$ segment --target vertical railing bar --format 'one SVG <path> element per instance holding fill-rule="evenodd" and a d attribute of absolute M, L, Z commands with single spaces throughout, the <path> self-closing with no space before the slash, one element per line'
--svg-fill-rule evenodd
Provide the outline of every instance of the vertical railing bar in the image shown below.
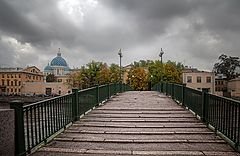
<path fill-rule="evenodd" d="M 30 151 L 31 147 L 30 148 L 30 143 L 29 130 L 29 110 L 28 106 L 25 110 L 26 116 L 26 124 L 27 138 L 27 151 Z"/>
<path fill-rule="evenodd" d="M 224 130 L 223 131 L 224 135 L 227 135 L 227 111 L 226 113 L 227 109 L 227 103 L 223 98 L 224 108 Z"/>
<path fill-rule="evenodd" d="M 220 112 L 221 114 L 219 118 L 220 118 L 219 123 L 220 121 L 220 129 L 222 133 L 223 131 L 223 104 L 222 99 L 223 98 L 219 99 L 220 107 Z"/>
<path fill-rule="evenodd" d="M 32 111 L 32 105 L 30 108 L 30 115 L 31 129 L 31 149 L 33 147 L 34 143 L 34 137 L 33 132 L 34 134 L 33 129 L 33 118 L 32 120 L 33 116 Z"/>
<path fill-rule="evenodd" d="M 237 106 L 238 108 L 238 126 L 237 131 L 238 129 L 238 134 L 237 137 L 238 135 L 236 145 L 237 148 L 240 144 L 240 105 L 238 102 Z"/>
<path fill-rule="evenodd" d="M 38 115 L 37 113 L 38 117 L 38 143 L 42 142 L 41 141 L 41 127 L 40 114 L 40 105 L 37 105 L 37 109 Z"/>
<path fill-rule="evenodd" d="M 42 140 L 41 140 L 42 142 L 45 138 L 44 131 L 44 117 L 43 106 L 44 106 L 42 102 L 41 107 L 41 116 L 42 130 Z"/>
<path fill-rule="evenodd" d="M 49 100 L 47 103 L 47 119 L 48 123 L 47 127 L 48 131 L 48 136 L 46 137 L 49 137 L 51 133 L 50 130 L 51 130 L 50 127 L 50 113 L 49 108 L 50 110 L 49 106 L 50 108 Z"/>
<path fill-rule="evenodd" d="M 227 125 L 228 123 L 227 128 L 227 136 L 231 135 L 230 134 L 230 116 L 231 110 L 230 105 L 228 100 L 228 106 L 227 104 L 228 108 L 227 115 L 228 113 L 227 121 Z"/>
<path fill-rule="evenodd" d="M 61 100 L 64 106 L 64 129 L 66 127 L 67 121 L 67 106 L 65 102 L 64 97 L 63 97 L 59 100 Z"/>
<path fill-rule="evenodd" d="M 220 119 L 219 110 L 219 99 L 217 96 L 216 103 L 216 127 L 218 131 L 220 130 L 219 127 L 219 117 Z"/>
<path fill-rule="evenodd" d="M 56 101 L 55 103 L 56 100 L 54 99 L 51 103 L 51 110 L 52 114 L 51 118 L 52 122 L 52 126 L 51 126 L 53 130 L 51 134 L 55 133 L 56 132 L 55 121 L 55 113 L 54 109 L 55 105 Z"/>
<path fill-rule="evenodd" d="M 44 117 L 45 129 L 45 139 L 44 140 L 46 144 L 46 139 L 48 136 L 48 126 L 47 113 L 47 104 L 48 103 L 44 102 L 44 113 L 45 119 Z"/>
<path fill-rule="evenodd" d="M 60 105 L 61 104 L 57 103 L 57 126 L 59 130 L 61 128 L 60 117 Z"/>
<path fill-rule="evenodd" d="M 231 120 L 229 121 L 233 121 L 231 123 L 231 138 L 233 141 L 234 135 L 234 113 L 235 115 L 234 110 L 235 112 L 234 107 L 234 103 L 235 102 L 231 101 L 231 109 L 232 109 L 231 113 L 232 111 L 231 116 Z"/>
<path fill-rule="evenodd" d="M 49 101 L 49 105 L 50 119 L 50 128 L 51 126 L 50 131 L 50 135 L 53 134 L 53 120 L 52 107 L 53 103 L 55 100 L 55 99 L 51 101 Z"/>
<path fill-rule="evenodd" d="M 238 104 L 234 103 L 234 113 L 235 111 L 234 116 L 234 122 L 235 120 L 234 124 L 235 122 L 234 129 L 234 139 L 233 139 L 236 144 L 237 142 L 237 105 Z"/>
<path fill-rule="evenodd" d="M 36 105 L 33 106 L 34 110 L 34 124 L 35 138 L 34 136 L 35 140 L 35 145 L 34 146 L 38 144 L 37 130 L 37 122 L 36 117 L 37 119 L 36 110 Z"/>

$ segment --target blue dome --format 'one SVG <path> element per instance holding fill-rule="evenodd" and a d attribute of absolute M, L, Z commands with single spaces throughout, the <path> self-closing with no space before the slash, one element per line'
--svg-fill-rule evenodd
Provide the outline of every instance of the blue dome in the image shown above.
<path fill-rule="evenodd" d="M 67 64 L 65 60 L 65 58 L 64 60 L 61 56 L 61 53 L 58 53 L 57 57 L 56 57 L 51 61 L 50 66 L 67 66 Z"/>
<path fill-rule="evenodd" d="M 44 68 L 44 71 L 51 71 L 52 69 L 52 67 L 48 65 Z"/>

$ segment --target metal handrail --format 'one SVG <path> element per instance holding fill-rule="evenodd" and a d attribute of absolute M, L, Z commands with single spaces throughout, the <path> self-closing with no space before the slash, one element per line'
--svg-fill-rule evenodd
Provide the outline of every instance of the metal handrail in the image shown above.
<path fill-rule="evenodd" d="M 240 101 L 208 93 L 206 89 L 201 90 L 203 91 L 193 89 L 188 87 L 184 84 L 180 85 L 166 82 L 161 82 L 153 87 L 153 90 L 158 91 L 170 96 L 175 100 L 179 102 L 183 106 L 189 109 L 195 113 L 206 125 L 213 127 L 216 132 L 220 132 L 222 134 L 231 141 L 234 145 L 234 149 L 239 149 L 240 143 Z M 176 92 L 176 88 L 178 88 L 178 92 Z M 182 94 L 178 96 L 177 94 Z M 180 86 L 182 89 L 179 88 Z"/>
<path fill-rule="evenodd" d="M 65 95 L 56 97 L 31 104 L 27 105 L 20 101 L 15 101 L 11 102 L 10 107 L 15 110 L 15 155 L 26 155 L 26 153 L 29 153 L 40 144 L 49 142 L 47 140 L 53 136 L 53 135 L 66 128 L 66 126 L 78 120 L 80 116 L 85 114 L 88 111 L 100 103 L 109 99 L 113 95 L 117 93 L 127 91 L 127 88 L 130 89 L 130 87 L 125 87 L 128 85 L 119 83 L 117 84 L 109 84 L 88 88 L 83 90 L 73 89 L 72 93 Z"/>

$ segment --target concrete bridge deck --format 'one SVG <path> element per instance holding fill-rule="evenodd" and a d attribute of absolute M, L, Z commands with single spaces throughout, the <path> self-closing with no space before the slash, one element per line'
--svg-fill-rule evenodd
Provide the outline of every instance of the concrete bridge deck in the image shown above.
<path fill-rule="evenodd" d="M 169 98 L 157 92 L 140 92 L 134 91 L 130 92 L 122 93 L 86 115 L 79 121 L 75 123 L 51 142 L 33 154 L 34 156 L 51 155 L 63 156 L 67 155 L 88 156 L 92 155 L 93 156 L 106 155 L 104 156 L 117 155 L 125 156 L 132 155 L 159 155 L 166 156 L 170 155 L 199 156 L 233 156 L 240 155 L 239 153 L 234 151 L 226 142 L 216 135 L 203 124 L 189 111 L 184 109 Z"/>

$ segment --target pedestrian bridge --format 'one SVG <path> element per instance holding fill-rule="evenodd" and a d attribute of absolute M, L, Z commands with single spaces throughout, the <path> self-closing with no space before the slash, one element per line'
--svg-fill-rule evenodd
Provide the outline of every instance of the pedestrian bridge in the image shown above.
<path fill-rule="evenodd" d="M 211 130 L 207 124 L 203 122 L 202 118 L 191 110 L 173 100 L 171 97 L 156 91 L 127 91 L 111 97 L 107 102 L 103 102 L 92 110 L 87 112 L 79 118 L 74 118 L 72 124 L 42 147 L 38 147 L 33 150 L 29 150 L 35 143 L 38 144 L 44 136 L 48 136 L 49 131 L 53 130 L 53 132 L 57 131 L 63 125 L 67 124 L 71 119 L 60 115 L 63 106 L 57 107 L 52 106 L 35 108 L 29 113 L 25 111 L 25 119 L 27 115 L 27 123 L 25 122 L 29 130 L 23 130 L 28 133 L 28 137 L 25 133 L 25 153 L 31 151 L 33 156 L 52 155 L 60 156 L 67 155 L 76 155 L 81 156 L 96 155 L 102 155 L 106 156 L 115 155 L 159 155 L 166 156 L 171 155 L 217 156 L 233 156 L 240 155 L 236 150 L 239 146 L 236 143 L 231 146 L 231 139 L 224 140 L 219 136 L 219 132 Z M 237 127 L 237 132 L 231 132 L 238 141 L 239 137 L 239 127 Z M 63 117 L 63 123 L 58 123 L 56 119 L 60 117 Z M 239 119 L 236 121 L 230 121 L 230 125 L 237 123 L 239 125 Z M 111 93 L 112 89 L 108 86 L 107 93 Z M 36 127 L 32 126 L 31 120 L 35 121 Z M 74 109 L 65 111 L 74 114 Z M 45 111 L 51 110 L 49 114 L 45 115 Z M 239 112 L 234 111 L 235 115 L 239 116 Z M 96 94 L 101 94 L 101 88 Z M 77 98 L 77 103 L 80 103 L 80 99 Z M 210 121 L 209 114 L 206 119 Z M 80 107 L 75 110 L 85 109 Z M 90 103 L 95 103 L 92 101 L 87 101 Z M 225 141 L 230 140 L 230 144 Z M 45 128 L 45 126 L 50 127 L 52 128 Z M 231 107 L 231 111 L 235 110 Z M 54 109 L 57 112 L 54 114 Z M 35 139 L 28 139 L 32 137 Z M 47 119 L 49 117 L 52 119 Z"/>

